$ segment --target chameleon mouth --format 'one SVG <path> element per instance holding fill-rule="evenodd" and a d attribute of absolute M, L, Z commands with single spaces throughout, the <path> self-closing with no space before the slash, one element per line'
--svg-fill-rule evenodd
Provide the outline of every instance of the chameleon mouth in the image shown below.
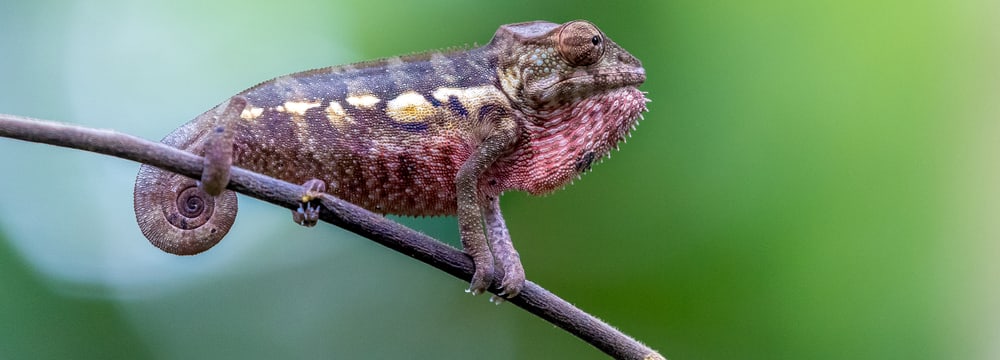
<path fill-rule="evenodd" d="M 629 87 L 635 88 L 644 83 L 646 78 L 645 71 L 642 67 L 619 67 L 589 72 L 580 72 L 569 77 L 558 81 L 544 88 L 540 93 L 538 98 L 538 104 L 545 104 L 540 107 L 547 110 L 559 106 L 567 101 L 573 102 L 590 97 L 596 94 Z"/>
<path fill-rule="evenodd" d="M 607 69 L 601 69 L 594 72 L 585 72 L 570 77 L 553 84 L 553 87 L 570 84 L 570 86 L 577 85 L 589 85 L 598 88 L 608 89 L 613 88 L 629 86 L 638 86 L 644 83 L 646 79 L 645 69 L 641 67 L 618 67 Z"/>

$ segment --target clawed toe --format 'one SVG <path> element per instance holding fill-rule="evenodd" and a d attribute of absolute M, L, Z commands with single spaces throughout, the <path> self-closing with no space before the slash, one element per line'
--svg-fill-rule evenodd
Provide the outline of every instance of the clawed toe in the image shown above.
<path fill-rule="evenodd" d="M 493 281 L 493 269 L 492 264 L 481 263 L 476 266 L 475 271 L 471 280 L 470 285 L 466 292 L 476 295 L 486 292 Z"/>
<path fill-rule="evenodd" d="M 519 295 L 523 288 L 524 280 L 523 271 L 519 277 L 517 273 L 506 273 L 504 279 L 499 286 L 501 291 L 497 294 L 490 297 L 489 302 L 499 305 L 509 299 L 511 299 Z"/>
<path fill-rule="evenodd" d="M 319 218 L 320 208 L 318 205 L 314 207 L 310 202 L 304 202 L 292 213 L 293 217 L 293 221 L 297 224 L 308 227 L 312 227 L 316 225 Z"/>
<path fill-rule="evenodd" d="M 317 201 L 325 192 L 325 184 L 322 180 L 312 179 L 303 184 L 303 190 L 299 206 L 296 210 L 292 211 L 293 221 L 297 224 L 308 227 L 315 226 L 318 222 L 321 207 Z"/>
<path fill-rule="evenodd" d="M 523 288 L 525 281 L 525 275 L 524 270 L 517 252 L 510 247 L 508 251 L 496 253 L 496 258 L 502 273 L 502 277 L 498 287 L 500 291 L 498 295 L 507 299 L 513 298 L 520 294 Z"/>
<path fill-rule="evenodd" d="M 523 269 L 519 266 L 514 269 L 509 269 L 505 274 L 500 286 L 501 291 L 498 295 L 508 299 L 513 298 L 519 295 L 523 288 L 525 280 Z"/>
<path fill-rule="evenodd" d="M 470 284 L 469 288 L 465 292 L 470 293 L 474 296 L 485 292 L 488 288 L 488 282 L 481 280 L 474 280 Z"/>

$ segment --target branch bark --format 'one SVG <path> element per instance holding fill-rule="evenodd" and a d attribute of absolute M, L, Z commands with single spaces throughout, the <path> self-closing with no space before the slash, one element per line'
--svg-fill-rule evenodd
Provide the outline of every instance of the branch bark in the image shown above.
<path fill-rule="evenodd" d="M 151 165 L 196 179 L 200 179 L 203 163 L 202 157 L 159 143 L 110 130 L 94 129 L 11 115 L 0 114 L 0 136 L 100 153 Z M 341 227 L 434 267 L 462 280 L 469 281 L 474 269 L 472 261 L 466 254 L 444 243 L 347 202 L 329 195 L 324 195 L 321 200 L 323 207 L 320 217 L 322 221 Z M 581 310 L 531 281 L 527 281 L 520 295 L 508 301 L 565 330 L 613 357 L 620 359 L 641 359 L 645 360 L 664 359 L 660 354 L 591 315 Z M 228 189 L 290 209 L 297 208 L 301 186 L 289 183 L 233 166 Z M 492 286 L 489 291 L 495 294 L 500 290 Z"/>

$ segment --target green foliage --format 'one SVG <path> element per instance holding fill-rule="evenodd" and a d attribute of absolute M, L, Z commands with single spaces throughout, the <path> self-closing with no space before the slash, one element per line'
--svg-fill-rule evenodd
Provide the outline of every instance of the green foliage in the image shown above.
<path fill-rule="evenodd" d="M 114 303 L 99 299 L 61 296 L 48 289 L 52 285 L 33 272 L 17 255 L 4 238 L 0 235 L 0 294 L 0 325 L 0 357 L 11 358 L 66 359 L 70 358 L 133 359 L 151 356 L 116 308 Z M 99 289 L 87 289 L 95 292 L 108 294 Z"/>

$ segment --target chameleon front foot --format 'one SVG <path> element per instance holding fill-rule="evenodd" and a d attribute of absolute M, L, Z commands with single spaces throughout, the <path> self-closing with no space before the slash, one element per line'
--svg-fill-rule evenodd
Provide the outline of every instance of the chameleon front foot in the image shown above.
<path fill-rule="evenodd" d="M 475 268 L 469 287 L 466 292 L 474 295 L 478 295 L 487 291 L 490 286 L 493 282 L 494 274 L 494 269 L 493 260 L 489 253 L 470 253 L 474 263 Z"/>
<path fill-rule="evenodd" d="M 491 296 L 490 301 L 498 305 L 509 299 L 513 298 L 519 295 L 523 288 L 526 279 L 523 268 L 519 260 L 518 254 L 514 251 L 513 263 L 508 260 L 501 260 L 502 256 L 498 254 L 497 259 L 500 265 L 503 276 L 499 286 L 500 292 L 496 295 Z"/>
<path fill-rule="evenodd" d="M 500 264 L 501 270 L 504 274 L 499 287 L 501 291 L 498 293 L 499 297 L 508 298 L 516 297 L 522 290 L 526 279 L 524 271 L 517 252 L 510 248 L 513 254 L 497 254 L 497 260 Z"/>
<path fill-rule="evenodd" d="M 483 215 L 495 263 L 499 271 L 500 281 L 498 294 L 491 297 L 491 301 L 500 304 L 504 299 L 508 299 L 518 296 L 524 286 L 525 275 L 519 254 L 514 247 L 502 216 L 498 197 L 491 197 L 483 210 Z"/>
<path fill-rule="evenodd" d="M 318 221 L 321 207 L 317 200 L 325 193 L 326 186 L 324 181 L 317 179 L 311 179 L 303 184 L 303 190 L 298 209 L 292 211 L 293 221 L 301 226 L 311 227 L 316 225 Z"/>

